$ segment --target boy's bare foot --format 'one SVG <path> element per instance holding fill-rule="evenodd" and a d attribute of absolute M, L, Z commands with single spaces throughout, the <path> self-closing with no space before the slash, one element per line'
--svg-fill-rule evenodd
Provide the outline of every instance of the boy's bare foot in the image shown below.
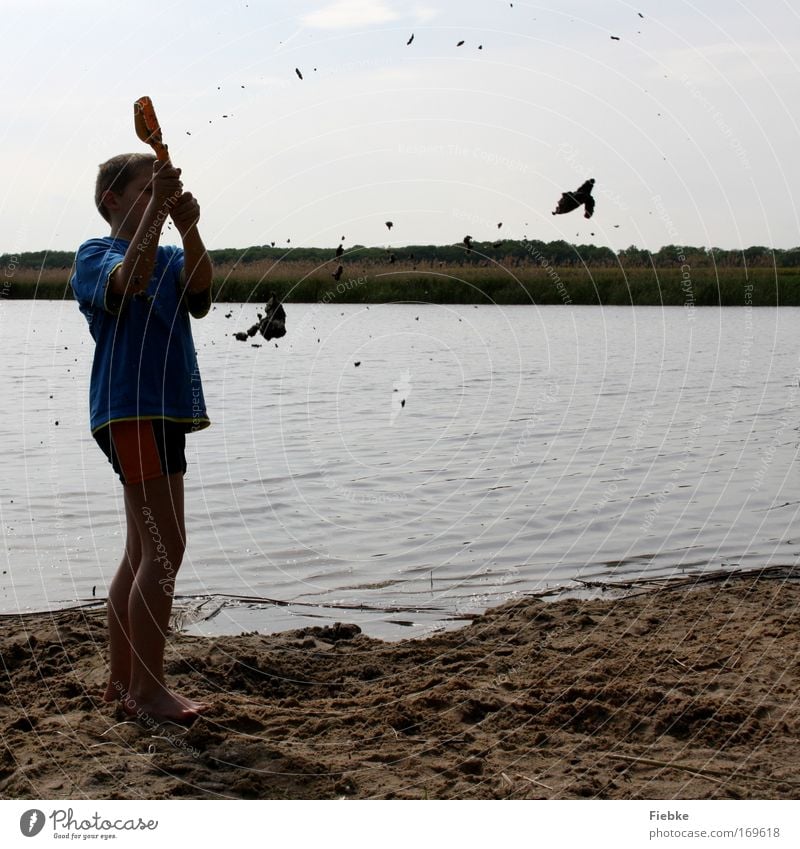
<path fill-rule="evenodd" d="M 123 711 L 126 715 L 159 722 L 168 720 L 180 723 L 193 722 L 203 711 L 209 709 L 209 705 L 185 698 L 170 691 L 166 690 L 150 698 L 136 699 L 128 695 L 120 702 Z"/>
<path fill-rule="evenodd" d="M 189 709 L 199 714 L 208 710 L 211 706 L 209 703 L 197 701 L 177 694 L 173 694 L 179 700 Z"/>
<path fill-rule="evenodd" d="M 103 696 L 103 700 L 107 703 L 120 702 L 124 708 L 126 701 L 132 705 L 136 704 L 135 700 L 131 700 L 127 692 L 127 688 L 122 688 L 110 681 Z M 202 713 L 208 710 L 212 706 L 208 703 L 194 700 L 169 691 L 169 695 L 186 711 L 196 714 Z M 136 712 L 135 706 L 132 712 Z M 148 700 L 149 705 L 152 700 Z"/>

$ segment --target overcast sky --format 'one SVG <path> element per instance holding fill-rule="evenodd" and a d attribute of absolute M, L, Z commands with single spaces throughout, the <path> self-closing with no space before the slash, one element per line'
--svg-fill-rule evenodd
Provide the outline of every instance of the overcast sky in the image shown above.
<path fill-rule="evenodd" d="M 713 0 L 627 3 L 614 0 L 552 0 L 546 3 L 481 0 L 390 0 L 155 2 L 15 0 L 3 2 L 2 151 L 0 198 L 0 252 L 75 248 L 84 239 L 108 232 L 92 203 L 96 165 L 116 153 L 148 149 L 134 136 L 132 101 L 147 93 L 154 101 L 173 160 L 202 206 L 202 232 L 210 249 L 270 243 L 298 245 L 388 245 L 453 243 L 470 234 L 474 239 L 529 238 L 655 249 L 665 244 L 741 247 L 758 244 L 784 248 L 800 245 L 800 218 L 793 191 L 800 185 L 800 14 L 795 0 Z M 575 187 L 594 176 L 597 209 L 594 218 L 550 215 L 561 192 Z"/>

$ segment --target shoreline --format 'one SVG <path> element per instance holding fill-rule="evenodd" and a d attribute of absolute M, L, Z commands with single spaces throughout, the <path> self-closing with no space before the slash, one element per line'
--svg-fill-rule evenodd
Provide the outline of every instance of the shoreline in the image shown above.
<path fill-rule="evenodd" d="M 651 590 L 684 588 L 695 589 L 709 582 L 718 582 L 729 577 L 792 577 L 790 566 L 774 565 L 765 567 L 733 570 L 724 568 L 703 572 L 690 572 L 682 576 L 642 578 L 618 581 L 572 578 L 568 584 L 557 584 L 530 591 L 521 590 L 499 598 L 482 610 L 466 613 L 449 612 L 444 608 L 408 605 L 383 607 L 364 603 L 324 603 L 296 602 L 268 597 L 231 595 L 219 592 L 174 595 L 169 631 L 174 635 L 214 639 L 257 633 L 264 637 L 304 630 L 312 626 L 331 627 L 342 617 L 348 617 L 364 636 L 390 644 L 427 639 L 440 633 L 460 629 L 503 605 L 518 599 L 539 600 L 549 604 L 570 599 L 579 601 L 616 600 Z M 5 621 L 12 619 L 24 626 L 28 621 L 34 624 L 73 613 L 105 616 L 107 597 L 77 599 L 60 607 L 19 611 L 0 611 L 0 635 Z M 242 611 L 254 612 L 270 610 L 288 612 L 286 616 L 273 616 L 273 621 L 252 621 L 247 628 L 241 619 L 238 625 L 203 631 L 201 626 L 217 620 L 223 611 Z M 402 619 L 375 618 L 375 614 L 406 617 Z M 416 626 L 426 629 L 415 634 L 412 629 Z M 205 604 L 211 608 L 202 615 Z"/>
<path fill-rule="evenodd" d="M 468 626 L 422 638 L 388 643 L 361 635 L 355 625 L 315 627 L 264 636 L 256 633 L 214 638 L 172 634 L 168 640 L 167 679 L 186 695 L 210 697 L 215 706 L 190 728 L 123 721 L 100 697 L 105 681 L 105 625 L 102 611 L 73 610 L 57 615 L 4 617 L 0 622 L 3 754 L 0 766 L 0 798 L 87 798 L 418 798 L 633 799 L 796 798 L 799 793 L 797 740 L 800 735 L 800 589 L 788 568 L 683 580 L 613 599 L 544 601 L 522 596 L 476 617 Z"/>

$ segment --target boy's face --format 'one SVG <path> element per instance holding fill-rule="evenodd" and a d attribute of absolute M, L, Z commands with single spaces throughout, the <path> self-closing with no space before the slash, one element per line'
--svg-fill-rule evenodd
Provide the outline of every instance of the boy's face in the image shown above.
<path fill-rule="evenodd" d="M 152 170 L 148 164 L 138 169 L 134 177 L 120 194 L 110 190 L 105 201 L 111 220 L 112 226 L 116 225 L 120 233 L 133 235 L 142 219 L 152 193 Z"/>

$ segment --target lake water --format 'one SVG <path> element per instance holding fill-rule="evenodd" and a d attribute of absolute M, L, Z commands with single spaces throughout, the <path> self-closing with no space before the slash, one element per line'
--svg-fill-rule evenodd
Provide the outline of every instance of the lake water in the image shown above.
<path fill-rule="evenodd" d="M 178 595 L 197 597 L 187 621 L 217 614 L 189 627 L 194 632 L 270 631 L 334 621 L 356 621 L 367 633 L 392 638 L 422 635 L 523 592 L 587 581 L 608 581 L 795 563 L 800 551 L 797 451 L 800 416 L 799 309 L 606 308 L 585 306 L 287 305 L 288 336 L 256 349 L 230 335 L 254 323 L 257 306 L 221 304 L 193 327 L 212 428 L 187 438 L 187 555 L 178 578 Z M 121 486 L 88 431 L 88 388 L 93 342 L 74 302 L 0 302 L 2 437 L 0 612 L 48 610 L 104 595 L 123 548 Z M 284 602 L 255 604 L 252 597 Z"/>

